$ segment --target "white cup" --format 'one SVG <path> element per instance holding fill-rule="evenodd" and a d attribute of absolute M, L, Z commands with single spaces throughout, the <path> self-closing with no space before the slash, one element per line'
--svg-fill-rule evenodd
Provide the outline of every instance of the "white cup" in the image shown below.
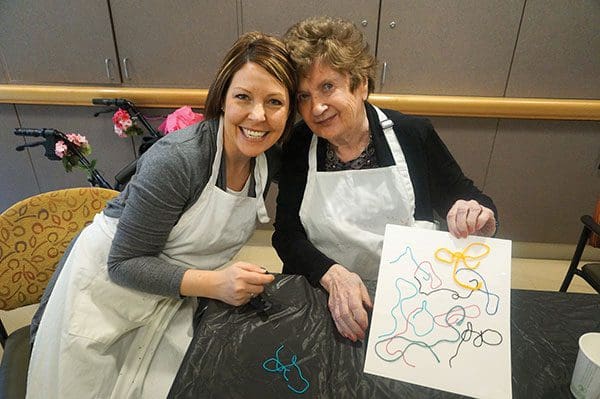
<path fill-rule="evenodd" d="M 572 393 L 576 399 L 600 399 L 600 332 L 591 332 L 581 336 L 579 340 L 579 350 L 570 387 Z"/>

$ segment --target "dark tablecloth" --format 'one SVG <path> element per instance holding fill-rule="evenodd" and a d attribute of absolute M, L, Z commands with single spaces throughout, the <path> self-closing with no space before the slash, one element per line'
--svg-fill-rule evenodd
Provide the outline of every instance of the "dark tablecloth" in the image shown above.
<path fill-rule="evenodd" d="M 458 395 L 362 373 L 367 343 L 353 343 L 338 335 L 327 308 L 327 295 L 322 289 L 313 287 L 303 277 L 279 275 L 264 296 L 274 304 L 268 319 L 261 318 L 250 305 L 235 308 L 217 301 L 208 301 L 206 307 L 199 307 L 196 320 L 195 334 L 168 398 L 278 398 L 295 397 L 328 398 L 459 398 Z M 511 291 L 511 330 L 513 398 L 570 398 L 569 384 L 577 353 L 578 338 L 585 332 L 600 331 L 600 295 L 516 290 Z M 368 281 L 366 284 L 373 297 L 376 282 Z"/>

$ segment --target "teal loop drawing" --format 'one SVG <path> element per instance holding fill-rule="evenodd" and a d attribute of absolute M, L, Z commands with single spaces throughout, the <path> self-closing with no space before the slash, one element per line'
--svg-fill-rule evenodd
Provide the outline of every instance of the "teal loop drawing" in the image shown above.
<path fill-rule="evenodd" d="M 263 369 L 269 372 L 278 373 L 282 373 L 284 380 L 288 383 L 287 387 L 294 393 L 301 394 L 307 391 L 310 385 L 309 381 L 304 377 L 300 368 L 297 363 L 297 355 L 292 355 L 290 364 L 286 364 L 282 363 L 279 356 L 284 346 L 282 343 L 275 352 L 275 357 L 269 358 L 262 363 Z M 294 378 L 295 382 L 300 382 L 304 384 L 302 388 L 293 386 L 294 382 L 290 383 L 290 374 L 294 375 L 293 370 L 297 372 L 296 378 Z"/>

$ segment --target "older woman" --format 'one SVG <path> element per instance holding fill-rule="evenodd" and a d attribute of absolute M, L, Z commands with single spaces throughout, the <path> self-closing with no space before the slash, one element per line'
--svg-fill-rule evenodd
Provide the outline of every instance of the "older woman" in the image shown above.
<path fill-rule="evenodd" d="M 171 134 L 157 142 L 140 158 L 136 174 L 126 188 L 81 234 L 70 250 L 47 304 L 34 344 L 29 370 L 27 398 L 165 398 L 192 336 L 192 317 L 197 297 L 213 298 L 236 306 L 246 303 L 274 279 L 259 265 L 241 262 L 216 270 L 231 259 L 251 235 L 258 220 L 268 221 L 263 198 L 272 164 L 264 154 L 290 129 L 293 120 L 296 77 L 284 45 L 279 39 L 252 31 L 240 37 L 227 54 L 208 95 L 206 106 L 206 121 Z"/>
<path fill-rule="evenodd" d="M 304 121 L 295 126 L 290 141 L 284 145 L 283 164 L 280 178 L 275 229 L 272 242 L 284 264 L 284 273 L 304 274 L 314 284 L 320 283 L 329 294 L 329 307 L 339 333 L 353 341 L 364 338 L 368 322 L 367 310 L 373 304 L 361 279 L 376 279 L 385 226 L 389 223 L 410 226 L 433 227 L 434 211 L 446 217 L 449 232 L 459 238 L 472 234 L 492 237 L 496 230 L 496 209 L 491 199 L 485 195 L 464 175 L 428 120 L 406 115 L 390 110 L 381 110 L 366 101 L 373 87 L 376 60 L 369 53 L 360 31 L 350 22 L 323 17 L 304 20 L 289 29 L 284 39 L 299 76 L 297 107 Z"/>

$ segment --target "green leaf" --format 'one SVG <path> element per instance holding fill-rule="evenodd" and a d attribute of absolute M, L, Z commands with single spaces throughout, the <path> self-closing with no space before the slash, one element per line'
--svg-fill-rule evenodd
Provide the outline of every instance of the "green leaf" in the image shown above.
<path fill-rule="evenodd" d="M 124 132 L 128 136 L 134 136 L 143 135 L 143 130 L 139 127 L 136 125 L 134 124 Z"/>
<path fill-rule="evenodd" d="M 72 167 L 73 167 L 68 156 L 66 156 L 62 158 L 62 162 L 65 169 L 68 173 L 72 171 Z"/>

